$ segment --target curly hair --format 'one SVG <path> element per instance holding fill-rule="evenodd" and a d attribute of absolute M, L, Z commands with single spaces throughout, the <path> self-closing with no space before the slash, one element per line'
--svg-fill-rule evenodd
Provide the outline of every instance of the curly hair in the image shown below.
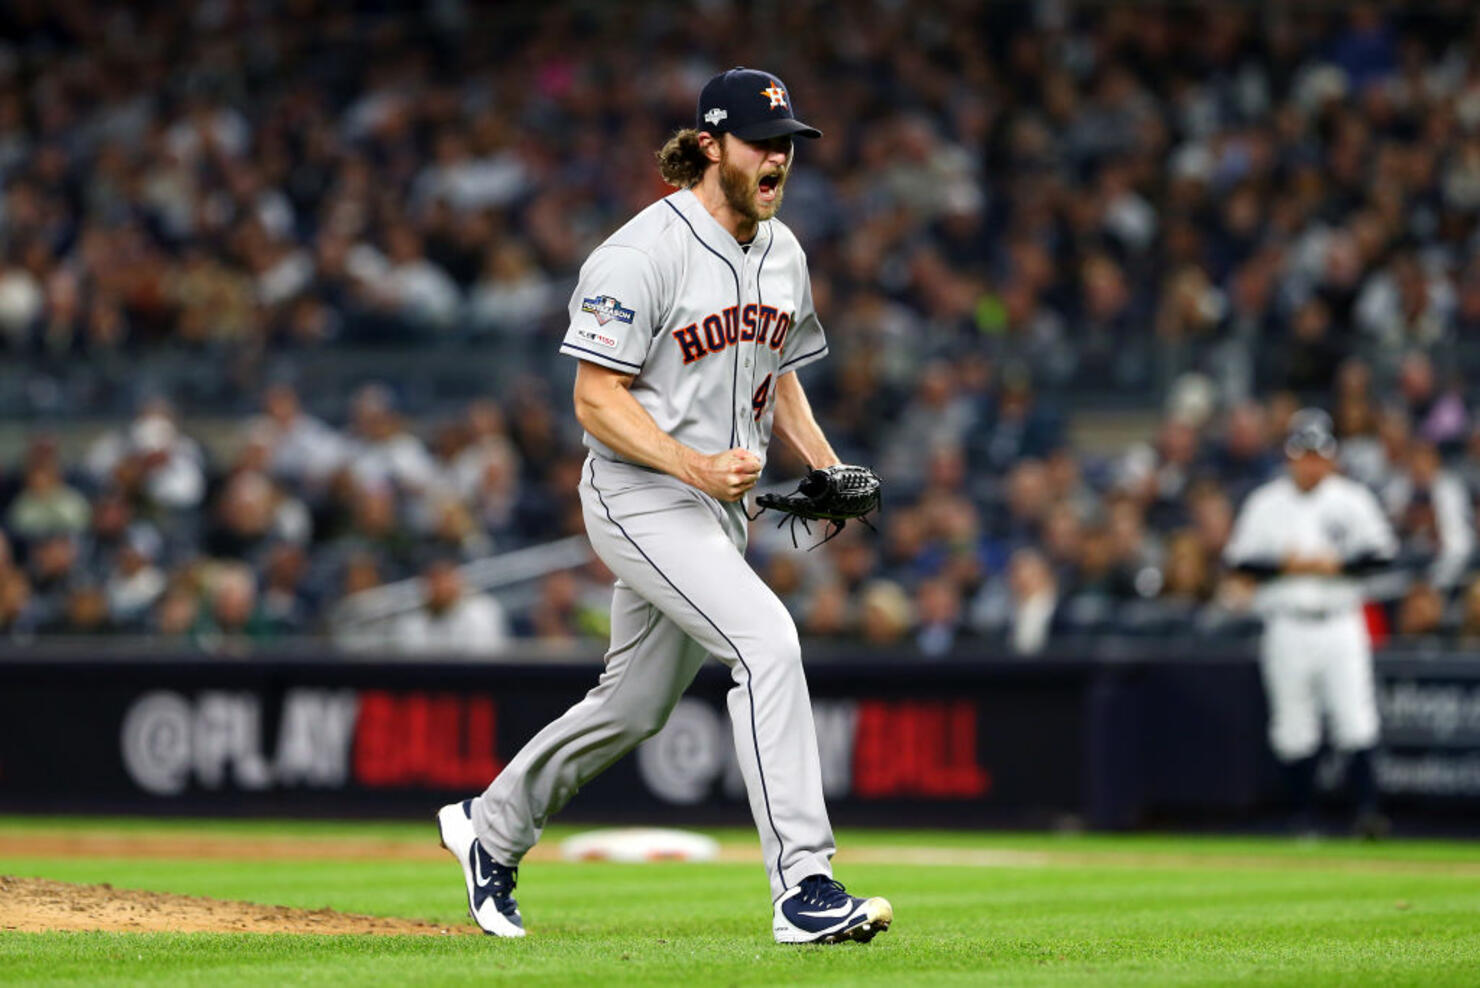
<path fill-rule="evenodd" d="M 698 184 L 711 163 L 699 144 L 699 133 L 690 127 L 676 132 L 656 154 L 661 176 L 666 183 L 678 188 L 690 188 Z"/>

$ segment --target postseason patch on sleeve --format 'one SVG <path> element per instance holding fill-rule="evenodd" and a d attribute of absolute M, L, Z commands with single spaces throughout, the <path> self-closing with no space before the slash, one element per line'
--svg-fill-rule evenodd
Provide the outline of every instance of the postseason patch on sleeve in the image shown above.
<path fill-rule="evenodd" d="M 583 298 L 581 306 L 581 312 L 593 314 L 597 321 L 598 325 L 604 325 L 614 319 L 621 323 L 632 324 L 636 312 L 632 309 L 624 308 L 616 298 L 608 295 L 602 295 L 590 298 Z"/>

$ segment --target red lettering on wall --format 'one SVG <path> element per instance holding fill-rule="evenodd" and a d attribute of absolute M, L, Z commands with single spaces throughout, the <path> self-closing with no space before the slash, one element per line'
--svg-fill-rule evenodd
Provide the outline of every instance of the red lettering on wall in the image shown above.
<path fill-rule="evenodd" d="M 354 779 L 361 785 L 372 788 L 482 789 L 503 767 L 497 756 L 495 700 L 486 694 L 460 696 L 451 694 L 401 693 L 374 690 L 361 692 L 353 755 Z"/>
<path fill-rule="evenodd" d="M 854 752 L 854 792 L 861 798 L 891 798 L 919 796 L 941 799 L 973 798 L 985 795 L 991 787 L 990 773 L 977 762 L 977 711 L 972 701 L 892 701 L 870 700 L 859 703 Z"/>
<path fill-rule="evenodd" d="M 362 691 L 360 695 L 353 748 L 353 771 L 356 781 L 367 786 L 382 786 L 394 784 L 393 779 L 398 767 L 392 758 L 395 750 L 394 731 L 394 699 L 390 694 L 379 691 Z"/>

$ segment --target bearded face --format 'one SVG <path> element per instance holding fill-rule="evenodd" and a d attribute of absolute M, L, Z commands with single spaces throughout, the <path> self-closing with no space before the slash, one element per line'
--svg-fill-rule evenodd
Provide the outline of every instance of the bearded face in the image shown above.
<path fill-rule="evenodd" d="M 753 222 L 758 222 L 772 218 L 780 207 L 791 160 L 790 141 L 786 138 L 787 154 L 785 164 L 777 166 L 774 162 L 768 148 L 769 142 L 758 144 L 738 142 L 741 152 L 732 155 L 729 139 L 722 143 L 719 165 L 720 184 L 728 205 L 733 211 Z M 759 163 L 746 168 L 746 159 Z"/>

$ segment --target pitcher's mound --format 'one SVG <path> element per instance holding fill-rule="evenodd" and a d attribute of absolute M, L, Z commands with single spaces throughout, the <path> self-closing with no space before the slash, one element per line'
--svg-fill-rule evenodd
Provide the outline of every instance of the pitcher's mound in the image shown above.
<path fill-rule="evenodd" d="M 307 934 L 457 935 L 478 933 L 472 925 L 449 927 L 424 921 L 356 915 L 328 909 L 311 910 L 147 891 L 116 889 L 109 885 L 82 885 L 39 878 L 0 876 L 0 930 L 31 932 L 60 931 L 282 933 Z"/>

